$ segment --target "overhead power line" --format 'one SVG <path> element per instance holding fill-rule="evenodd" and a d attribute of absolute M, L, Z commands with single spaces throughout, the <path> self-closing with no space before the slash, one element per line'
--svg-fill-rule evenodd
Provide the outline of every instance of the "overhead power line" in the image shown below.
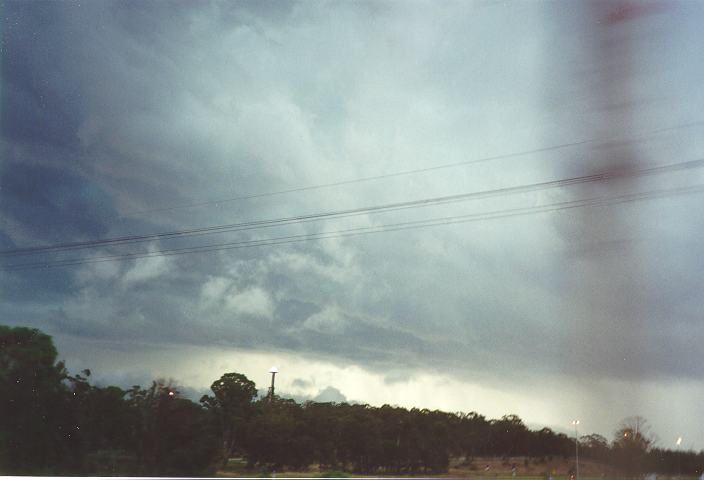
<path fill-rule="evenodd" d="M 704 158 L 685 162 L 633 170 L 616 171 L 568 178 L 502 188 L 400 202 L 342 210 L 324 212 L 273 219 L 244 222 L 165 232 L 117 237 L 106 239 L 23 248 L 0 251 L 0 256 L 12 256 L 49 253 L 98 247 L 146 242 L 156 240 L 171 239 L 272 227 L 329 219 L 423 207 L 485 198 L 531 192 L 617 178 L 645 176 L 700 167 L 704 164 Z"/>
<path fill-rule="evenodd" d="M 590 139 L 563 143 L 516 152 L 489 156 L 481 158 L 394 172 L 364 177 L 274 191 L 250 194 L 221 199 L 169 206 L 124 213 L 125 217 L 156 213 L 228 203 L 258 198 L 269 197 L 287 194 L 328 188 L 372 181 L 396 177 L 423 173 L 504 159 L 512 158 L 553 151 L 594 143 L 606 143 L 615 141 L 624 142 L 633 142 L 660 133 L 704 125 L 704 121 L 694 121 L 646 131 L 640 134 L 622 139 L 615 137 L 604 139 Z"/>
<path fill-rule="evenodd" d="M 0 266 L 0 270 L 17 271 L 82 265 L 86 264 L 201 253 L 267 246 L 272 246 L 335 238 L 348 237 L 463 223 L 486 220 L 506 218 L 578 208 L 605 206 L 676 195 L 704 193 L 704 184 L 685 187 L 646 191 L 609 197 L 602 196 L 585 199 L 559 202 L 539 206 L 514 208 L 487 212 L 403 222 L 376 226 L 358 227 L 332 231 L 276 237 L 266 239 L 252 240 L 160 250 L 151 252 L 130 253 L 83 258 L 64 259 L 40 262 Z"/>

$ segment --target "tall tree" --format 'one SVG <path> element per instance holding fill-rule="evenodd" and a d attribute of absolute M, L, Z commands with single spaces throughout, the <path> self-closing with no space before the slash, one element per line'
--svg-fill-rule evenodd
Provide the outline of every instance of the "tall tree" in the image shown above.
<path fill-rule="evenodd" d="M 610 451 L 608 442 L 606 438 L 598 434 L 591 434 L 580 437 L 580 447 L 584 456 L 602 462 L 608 462 Z"/>
<path fill-rule="evenodd" d="M 647 454 L 655 442 L 650 432 L 650 428 L 646 420 L 638 416 L 625 418 L 621 423 L 620 427 L 616 432 L 612 447 L 615 462 L 630 478 L 638 478 L 646 471 L 647 463 Z"/>
<path fill-rule="evenodd" d="M 302 469 L 313 463 L 316 449 L 305 422 L 302 407 L 293 400 L 276 397 L 271 401 L 265 398 L 256 403 L 256 412 L 248 426 L 246 452 L 250 466 L 258 465 L 268 470 L 279 470 L 285 467 L 293 469 Z"/>
<path fill-rule="evenodd" d="M 203 396 L 200 401 L 203 406 L 208 410 L 217 423 L 221 435 L 222 455 L 222 464 L 224 467 L 237 448 L 241 448 L 247 429 L 246 425 L 253 412 L 253 403 L 257 395 L 257 391 L 255 383 L 242 374 L 236 373 L 226 373 L 210 385 L 215 396 Z"/>
<path fill-rule="evenodd" d="M 57 353 L 50 336 L 35 329 L 20 327 L 0 326 L 0 464 L 7 473 L 60 473 L 62 468 L 72 460 L 72 441 L 76 434 L 75 426 L 71 424 L 65 386 L 62 382 L 67 376 L 63 363 L 56 361 Z"/>
<path fill-rule="evenodd" d="M 127 392 L 117 387 L 111 386 L 102 388 L 89 384 L 90 370 L 86 369 L 79 374 L 67 376 L 67 382 L 69 403 L 78 436 L 73 452 L 85 472 L 92 474 L 133 474 L 129 451 L 132 450 L 130 434 L 132 421 L 134 417 L 125 396 Z"/>
<path fill-rule="evenodd" d="M 147 390 L 136 386 L 128 392 L 128 400 L 135 415 L 133 426 L 133 441 L 138 459 L 139 474 L 152 476 L 197 475 L 208 475 L 214 473 L 214 463 L 218 453 L 217 440 L 210 427 L 205 409 L 185 398 L 181 398 L 177 389 L 169 382 L 157 379 Z"/>

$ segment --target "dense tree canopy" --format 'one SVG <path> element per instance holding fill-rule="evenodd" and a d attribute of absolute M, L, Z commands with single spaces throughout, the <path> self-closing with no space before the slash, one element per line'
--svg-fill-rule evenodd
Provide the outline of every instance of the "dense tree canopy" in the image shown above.
<path fill-rule="evenodd" d="M 645 472 L 648 466 L 647 457 L 652 445 L 653 441 L 652 437 L 649 433 L 649 427 L 646 421 L 641 417 L 632 417 L 624 420 L 618 430 L 616 431 L 613 443 L 613 458 L 616 464 L 631 477 L 635 477 Z"/>
<path fill-rule="evenodd" d="M 226 464 L 228 459 L 233 455 L 239 442 L 243 442 L 246 436 L 247 420 L 252 416 L 254 407 L 253 403 L 257 395 L 256 385 L 244 375 L 237 373 L 227 373 L 211 384 L 211 389 L 215 396 L 203 396 L 199 402 L 210 412 L 211 421 L 215 422 L 220 433 L 222 445 L 222 464 Z"/>
<path fill-rule="evenodd" d="M 435 410 L 340 403 L 303 402 L 275 397 L 257 398 L 256 384 L 240 373 L 226 373 L 211 384 L 212 395 L 202 396 L 200 405 L 182 397 L 173 382 L 158 380 L 145 389 L 137 385 L 128 390 L 112 386 L 100 387 L 90 384 L 90 370 L 71 376 L 59 361 L 51 338 L 35 329 L 0 327 L 0 474 L 77 474 L 165 476 L 210 475 L 233 456 L 243 457 L 249 467 L 260 470 L 305 469 L 314 465 L 326 470 L 345 470 L 363 474 L 406 474 L 447 472 L 451 457 L 464 457 L 467 462 L 478 456 L 573 457 L 575 439 L 547 428 L 531 430 L 514 414 L 491 420 L 475 412 L 449 413 Z M 644 419 L 635 417 L 623 421 L 611 444 L 601 435 L 586 435 L 579 439 L 581 456 L 618 467 L 625 475 L 636 477 L 650 471 L 669 473 L 702 473 L 704 454 L 657 449 Z"/>
<path fill-rule="evenodd" d="M 35 471 L 43 471 L 62 467 L 71 461 L 71 452 L 75 450 L 74 446 L 77 430 L 66 414 L 69 410 L 69 400 L 62 382 L 67 375 L 62 364 L 56 362 L 57 352 L 49 336 L 35 329 L 0 326 L 0 458 L 10 471 L 24 472 L 26 467 L 32 466 Z"/>

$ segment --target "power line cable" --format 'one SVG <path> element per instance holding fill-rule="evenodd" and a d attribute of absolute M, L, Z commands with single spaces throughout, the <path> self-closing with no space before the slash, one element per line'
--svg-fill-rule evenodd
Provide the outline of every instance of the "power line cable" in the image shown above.
<path fill-rule="evenodd" d="M 166 232 L 137 236 L 130 236 L 84 242 L 9 250 L 0 252 L 1 256 L 12 256 L 54 252 L 119 244 L 142 242 L 159 239 L 220 233 L 270 227 L 330 218 L 340 218 L 348 216 L 441 204 L 479 198 L 527 192 L 625 176 L 638 176 L 658 173 L 701 166 L 704 160 L 694 160 L 683 163 L 652 167 L 644 169 L 597 174 L 505 188 L 440 197 L 369 207 L 297 216 L 278 219 L 248 222 L 199 228 L 195 229 Z"/>
<path fill-rule="evenodd" d="M 591 143 L 619 141 L 630 142 L 641 140 L 646 137 L 660 133 L 704 125 L 704 121 L 694 121 L 646 131 L 640 134 L 623 139 L 616 137 L 605 139 L 590 139 L 559 144 L 512 153 L 495 155 L 482 158 L 401 171 L 333 182 L 260 193 L 244 195 L 216 200 L 212 200 L 130 212 L 126 212 L 120 216 L 126 217 L 200 207 L 253 199 L 321 189 L 347 185 L 401 176 L 430 172 L 443 169 L 453 168 L 498 160 L 549 152 Z"/>
<path fill-rule="evenodd" d="M 369 214 L 430 206 L 484 198 L 530 192 L 579 184 L 625 177 L 644 176 L 700 167 L 704 164 L 704 158 L 685 162 L 639 169 L 633 169 L 587 175 L 503 188 L 421 199 L 417 200 L 343 210 L 324 212 L 274 219 L 253 221 L 183 230 L 119 237 L 81 242 L 58 244 L 40 247 L 32 247 L 0 251 L 0 256 L 13 256 L 43 253 L 53 253 L 62 251 L 101 247 L 110 245 L 140 243 L 154 240 L 171 239 L 272 227 L 329 219 L 333 219 L 365 214 Z"/>
<path fill-rule="evenodd" d="M 244 248 L 279 245 L 334 238 L 348 237 L 462 223 L 485 220 L 505 218 L 579 208 L 611 205 L 667 196 L 700 193 L 704 193 L 704 185 L 692 186 L 633 193 L 610 197 L 601 196 L 584 199 L 560 202 L 532 207 L 520 207 L 509 209 L 456 216 L 443 217 L 376 226 L 358 227 L 333 231 L 294 235 L 258 240 L 251 240 L 162 250 L 150 252 L 132 253 L 95 257 L 68 259 L 31 263 L 0 266 L 1 270 L 18 271 L 42 268 L 49 268 L 145 258 L 163 257 L 196 253 L 203 253 Z"/>

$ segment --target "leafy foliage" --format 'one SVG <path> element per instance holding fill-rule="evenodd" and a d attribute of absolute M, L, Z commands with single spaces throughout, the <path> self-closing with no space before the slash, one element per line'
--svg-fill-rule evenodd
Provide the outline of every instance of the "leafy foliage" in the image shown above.
<path fill-rule="evenodd" d="M 56 362 L 57 352 L 49 336 L 35 329 L 0 326 L 0 452 L 2 464 L 8 472 L 29 473 L 34 470 L 60 473 L 64 468 L 71 467 L 75 428 L 67 414 L 70 410 L 69 401 L 63 381 L 67 376 L 63 364 Z"/>
<path fill-rule="evenodd" d="M 203 396 L 200 400 L 201 404 L 209 411 L 211 418 L 220 434 L 222 445 L 222 466 L 226 465 L 228 460 L 235 452 L 239 442 L 243 441 L 254 410 L 253 402 L 257 395 L 256 384 L 240 373 L 227 373 L 222 376 L 211 385 L 214 396 Z"/>
<path fill-rule="evenodd" d="M 249 467 L 264 472 L 308 469 L 312 464 L 343 478 L 349 471 L 362 474 L 436 474 L 448 471 L 450 456 L 465 457 L 468 463 L 476 456 L 572 457 L 576 439 L 546 428 L 531 431 L 516 414 L 490 420 L 477 413 L 450 413 L 434 410 L 338 403 L 296 402 L 278 397 L 257 399 L 256 385 L 240 373 L 227 373 L 211 384 L 212 395 L 203 396 L 198 404 L 181 397 L 172 381 L 156 380 L 147 388 L 136 386 L 126 391 L 114 386 L 100 387 L 90 384 L 90 370 L 71 376 L 59 361 L 51 337 L 35 329 L 0 326 L 0 473 L 19 474 L 137 475 L 148 476 L 210 475 L 233 456 L 242 456 Z M 614 465 L 631 478 L 640 477 L 649 470 L 666 473 L 702 473 L 704 454 L 657 449 L 644 418 L 634 417 L 623 421 L 611 444 L 599 434 L 586 435 L 579 439 L 580 456 Z"/>
<path fill-rule="evenodd" d="M 621 426 L 617 431 L 613 442 L 613 456 L 615 464 L 619 466 L 630 477 L 639 477 L 645 472 L 647 455 L 652 445 L 653 440 L 649 433 L 649 427 L 646 421 L 641 417 L 632 417 L 624 420 Z"/>
<path fill-rule="evenodd" d="M 128 402 L 134 415 L 132 437 L 136 455 L 139 474 L 147 476 L 168 476 L 205 474 L 214 472 L 214 463 L 217 453 L 217 442 L 214 432 L 210 427 L 205 409 L 187 399 L 181 398 L 172 383 L 160 380 L 152 382 L 151 388 L 145 389 L 136 386 L 128 392 Z"/>

